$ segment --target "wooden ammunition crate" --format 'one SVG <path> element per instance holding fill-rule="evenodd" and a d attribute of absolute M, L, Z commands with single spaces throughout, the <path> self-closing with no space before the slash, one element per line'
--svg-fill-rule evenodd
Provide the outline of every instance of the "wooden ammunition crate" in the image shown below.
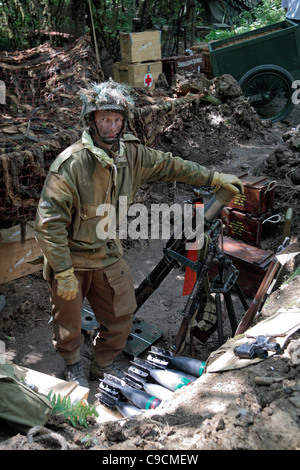
<path fill-rule="evenodd" d="M 131 86 L 138 87 L 154 87 L 155 83 L 162 71 L 162 65 L 161 61 L 152 62 L 146 63 L 127 63 L 122 61 L 114 64 L 113 69 L 113 74 L 114 80 L 120 83 L 125 83 Z"/>
<path fill-rule="evenodd" d="M 168 82 L 171 86 L 173 75 L 186 71 L 191 72 L 203 73 L 208 76 L 210 69 L 208 65 L 209 57 L 203 54 L 194 54 L 187 56 L 178 56 L 163 58 L 162 61 L 162 70 L 165 75 Z"/>
<path fill-rule="evenodd" d="M 120 46 L 121 60 L 130 63 L 137 63 L 142 62 L 157 61 L 161 59 L 161 35 L 160 31 L 155 30 L 153 31 L 148 31 L 133 33 L 120 33 Z"/>
<path fill-rule="evenodd" d="M 262 214 L 273 208 L 274 202 L 274 190 L 275 182 L 264 175 L 259 177 L 244 174 L 239 176 L 244 185 L 244 195 L 237 194 L 228 207 L 251 213 L 254 217 Z"/>
<path fill-rule="evenodd" d="M 271 211 L 266 212 L 256 217 L 251 214 L 231 209 L 223 210 L 221 214 L 224 222 L 226 226 L 226 234 L 231 237 L 241 240 L 243 240 L 250 244 L 258 245 L 263 238 L 267 235 L 267 226 L 263 223 L 267 218 L 271 216 Z"/>
<path fill-rule="evenodd" d="M 34 237 L 33 227 L 29 223 L 26 226 L 26 234 L 24 242 L 21 244 L 21 234 L 20 227 L 16 226 L 9 229 L 2 229 L 0 232 L 0 285 L 8 282 L 36 272 L 42 269 L 43 264 L 35 265 L 30 264 L 27 262 L 42 254 L 40 249 Z"/>
<path fill-rule="evenodd" d="M 223 252 L 232 260 L 233 264 L 239 272 L 238 283 L 244 294 L 249 297 L 254 297 L 265 275 L 274 256 L 273 252 L 269 250 L 264 250 L 247 244 L 241 241 L 225 236 L 223 239 Z M 211 281 L 217 274 L 217 266 L 212 265 L 209 270 L 209 276 Z M 222 247 L 220 241 L 220 249 Z"/>

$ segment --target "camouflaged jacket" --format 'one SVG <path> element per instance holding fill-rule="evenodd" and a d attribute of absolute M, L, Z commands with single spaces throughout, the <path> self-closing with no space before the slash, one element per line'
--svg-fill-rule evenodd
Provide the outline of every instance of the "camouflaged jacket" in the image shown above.
<path fill-rule="evenodd" d="M 213 172 L 195 163 L 186 161 L 167 152 L 165 153 L 146 147 L 133 135 L 125 134 L 121 140 L 119 152 L 110 158 L 107 152 L 94 146 L 89 135 L 85 132 L 82 138 L 60 154 L 52 164 L 46 179 L 38 207 L 35 228 L 35 235 L 46 260 L 55 273 L 63 272 L 73 266 L 77 270 L 97 269 L 113 263 L 119 259 L 123 253 L 121 242 L 118 238 L 110 239 L 104 236 L 99 238 L 99 222 L 101 218 L 96 208 L 104 204 L 112 204 L 116 210 L 117 220 L 120 209 L 119 196 L 127 196 L 127 208 L 132 202 L 142 183 L 159 181 L 176 181 L 198 185 L 210 185 Z"/>

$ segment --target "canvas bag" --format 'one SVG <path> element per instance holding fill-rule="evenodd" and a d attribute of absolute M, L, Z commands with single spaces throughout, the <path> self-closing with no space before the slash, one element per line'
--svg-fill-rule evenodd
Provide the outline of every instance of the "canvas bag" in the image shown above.
<path fill-rule="evenodd" d="M 47 421 L 52 411 L 52 407 L 48 399 L 32 390 L 18 379 L 14 374 L 13 367 L 9 364 L 0 364 L 0 418 L 6 421 L 21 432 L 26 432 L 31 428 L 38 425 L 44 425 Z"/>

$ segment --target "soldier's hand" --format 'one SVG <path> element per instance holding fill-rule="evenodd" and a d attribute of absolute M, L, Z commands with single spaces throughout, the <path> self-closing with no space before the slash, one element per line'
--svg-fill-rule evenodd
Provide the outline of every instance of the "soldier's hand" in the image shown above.
<path fill-rule="evenodd" d="M 222 187 L 233 193 L 238 194 L 238 193 L 242 194 L 244 193 L 244 189 L 242 181 L 236 176 L 231 174 L 226 174 L 215 171 L 213 177 L 211 184 L 211 186 L 216 186 L 216 190 L 220 187 Z"/>
<path fill-rule="evenodd" d="M 75 269 L 71 268 L 63 272 L 59 273 L 58 273 L 54 276 L 57 281 L 57 294 L 66 300 L 74 300 L 78 292 L 78 284 L 79 284 L 74 274 L 74 270 Z"/>

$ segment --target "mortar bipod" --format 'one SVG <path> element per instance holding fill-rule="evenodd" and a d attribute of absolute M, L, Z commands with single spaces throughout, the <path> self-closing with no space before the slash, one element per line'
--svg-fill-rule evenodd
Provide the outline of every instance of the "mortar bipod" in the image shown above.
<path fill-rule="evenodd" d="M 239 274 L 239 272 L 235 267 L 230 259 L 224 253 L 220 251 L 217 256 L 218 268 L 218 273 L 211 283 L 209 289 L 209 293 L 215 294 L 215 298 L 217 319 L 218 339 L 219 345 L 224 343 L 223 325 L 221 301 L 221 294 L 223 294 L 224 299 L 232 331 L 233 337 L 237 328 L 237 322 L 231 294 L 233 288 L 236 292 L 246 312 L 248 308 L 246 300 L 237 282 Z"/>
<path fill-rule="evenodd" d="M 217 219 L 206 233 L 210 232 L 209 243 L 207 244 L 205 258 L 200 262 L 194 263 L 194 269 L 197 273 L 197 277 L 182 313 L 183 318 L 179 329 L 175 339 L 175 343 L 172 347 L 173 354 L 179 354 L 183 349 L 188 333 L 205 343 L 210 336 L 218 329 L 218 335 L 219 345 L 224 344 L 222 311 L 221 304 L 221 294 L 223 294 L 227 309 L 233 335 L 237 327 L 237 322 L 231 296 L 231 291 L 234 287 L 245 309 L 247 309 L 246 301 L 237 283 L 239 273 L 230 260 L 225 254 L 220 251 L 219 244 L 219 237 L 222 236 L 221 231 L 222 222 Z M 215 294 L 215 301 L 216 309 L 215 322 L 211 326 L 206 329 L 197 326 L 197 322 L 205 311 L 206 302 L 209 294 Z M 210 284 L 206 282 L 211 275 L 210 268 L 214 265 L 217 260 L 217 275 Z M 184 256 L 172 254 L 184 264 Z M 200 270 L 195 270 L 196 266 L 201 266 Z M 193 270 L 193 267 L 188 264 Z M 192 323 L 195 326 L 191 327 Z"/>

